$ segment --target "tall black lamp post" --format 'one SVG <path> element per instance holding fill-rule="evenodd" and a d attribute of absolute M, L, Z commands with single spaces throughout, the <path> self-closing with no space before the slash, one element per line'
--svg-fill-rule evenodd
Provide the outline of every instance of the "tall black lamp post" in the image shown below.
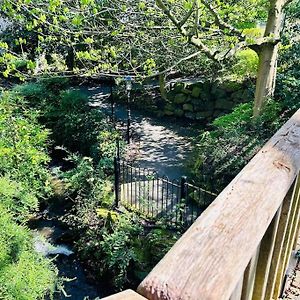
<path fill-rule="evenodd" d="M 130 76 L 126 76 L 125 79 L 126 84 L 127 100 L 127 133 L 126 135 L 127 139 L 127 143 L 130 144 L 130 133 L 131 119 L 130 102 L 131 93 L 132 87 L 132 77 Z"/>

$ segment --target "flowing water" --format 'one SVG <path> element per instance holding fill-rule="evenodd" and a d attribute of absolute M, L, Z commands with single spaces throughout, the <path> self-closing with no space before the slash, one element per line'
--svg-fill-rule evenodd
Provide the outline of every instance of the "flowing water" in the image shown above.
<path fill-rule="evenodd" d="M 61 221 L 61 217 L 66 214 L 71 204 L 64 199 L 58 199 L 54 198 L 49 206 L 45 210 L 40 212 L 35 218 L 30 221 L 29 226 L 33 232 L 34 247 L 37 252 L 43 255 L 54 259 L 54 262 L 59 271 L 59 276 L 64 279 L 64 289 L 56 292 L 54 299 L 57 300 L 63 300 L 67 299 L 76 300 L 99 299 L 108 293 L 100 283 L 94 281 L 89 274 L 84 268 L 76 254 L 73 250 L 73 235 L 65 224 Z"/>

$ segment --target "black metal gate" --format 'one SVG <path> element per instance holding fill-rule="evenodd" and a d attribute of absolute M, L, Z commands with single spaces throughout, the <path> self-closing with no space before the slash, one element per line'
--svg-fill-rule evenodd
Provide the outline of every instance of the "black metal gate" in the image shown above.
<path fill-rule="evenodd" d="M 173 226 L 189 227 L 195 220 L 214 199 L 216 195 L 197 186 L 188 181 L 187 177 L 183 176 L 178 180 L 171 180 L 165 176 L 160 177 L 155 171 L 130 164 L 115 157 L 115 201 L 116 206 L 124 206 L 130 210 L 137 211 L 148 219 L 166 223 Z"/>

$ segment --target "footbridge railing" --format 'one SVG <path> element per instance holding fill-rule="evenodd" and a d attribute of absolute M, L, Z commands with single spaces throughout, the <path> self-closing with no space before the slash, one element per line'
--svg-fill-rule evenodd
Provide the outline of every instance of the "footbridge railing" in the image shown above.
<path fill-rule="evenodd" d="M 292 251 L 296 246 L 296 242 L 299 234 L 300 200 L 300 177 L 298 176 L 300 168 L 300 109 L 270 140 L 183 235 L 140 285 L 137 289 L 137 293 L 129 290 L 107 298 L 111 300 L 140 300 L 144 299 L 155 300 L 199 300 L 276 299 L 280 297 L 286 271 Z"/>

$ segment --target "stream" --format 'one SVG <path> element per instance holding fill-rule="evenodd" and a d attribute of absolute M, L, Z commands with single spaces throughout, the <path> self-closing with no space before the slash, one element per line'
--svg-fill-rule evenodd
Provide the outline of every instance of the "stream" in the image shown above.
<path fill-rule="evenodd" d="M 35 218 L 30 221 L 29 226 L 33 231 L 35 250 L 45 256 L 53 258 L 55 264 L 59 271 L 59 276 L 65 280 L 63 281 L 64 289 L 55 293 L 54 300 L 61 300 L 65 299 L 78 300 L 83 300 L 99 299 L 109 293 L 109 291 L 105 291 L 103 286 L 96 284 L 95 283 L 89 274 L 84 268 L 76 254 L 72 250 L 73 240 L 74 238 L 68 227 L 61 221 L 61 217 L 66 214 L 71 204 L 64 199 L 56 198 L 51 199 L 51 204 L 38 214 Z"/>
<path fill-rule="evenodd" d="M 61 220 L 71 207 L 69 202 L 65 199 L 53 198 L 48 206 L 41 209 L 35 218 L 30 221 L 29 226 L 33 232 L 35 250 L 45 256 L 52 257 L 59 271 L 59 276 L 65 279 L 63 290 L 56 293 L 54 299 L 59 300 L 69 299 L 74 300 L 78 300 L 99 299 L 110 294 L 101 283 L 96 283 L 91 276 L 80 262 L 80 260 L 73 251 L 73 238 L 69 229 Z M 128 152 L 132 155 L 131 159 L 139 164 L 141 167 L 154 170 L 161 176 L 168 176 L 170 180 L 177 179 L 184 175 L 190 175 L 189 166 L 191 160 L 193 145 L 193 139 L 198 135 L 198 130 L 191 127 L 191 124 L 184 122 L 174 121 L 174 119 L 159 119 L 152 117 L 141 111 L 133 110 L 131 112 L 132 119 L 131 130 L 134 136 L 133 142 L 129 147 Z M 90 105 L 102 111 L 107 115 L 111 115 L 111 105 L 107 100 L 110 94 L 110 90 L 109 86 L 103 85 L 99 87 L 82 86 L 78 88 L 88 96 L 90 100 Z M 125 105 L 117 104 L 115 110 L 115 118 L 119 124 L 127 124 L 127 111 Z"/>

